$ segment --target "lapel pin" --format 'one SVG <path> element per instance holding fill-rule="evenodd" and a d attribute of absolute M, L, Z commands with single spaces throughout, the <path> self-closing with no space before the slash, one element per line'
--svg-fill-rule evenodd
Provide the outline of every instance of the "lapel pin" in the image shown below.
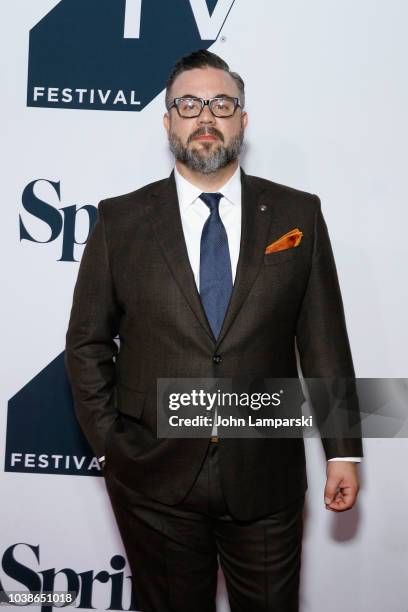
<path fill-rule="evenodd" d="M 269 207 L 265 204 L 260 204 L 259 208 L 261 212 L 265 212 L 268 208 Z"/>

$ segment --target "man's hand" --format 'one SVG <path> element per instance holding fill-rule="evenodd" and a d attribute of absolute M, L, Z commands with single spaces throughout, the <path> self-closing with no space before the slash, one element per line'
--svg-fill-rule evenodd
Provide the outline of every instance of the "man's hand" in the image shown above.
<path fill-rule="evenodd" d="M 357 469 L 358 463 L 347 461 L 328 461 L 326 470 L 327 478 L 324 494 L 324 498 L 326 509 L 336 512 L 341 512 L 352 508 L 356 500 L 359 489 L 359 481 Z"/>

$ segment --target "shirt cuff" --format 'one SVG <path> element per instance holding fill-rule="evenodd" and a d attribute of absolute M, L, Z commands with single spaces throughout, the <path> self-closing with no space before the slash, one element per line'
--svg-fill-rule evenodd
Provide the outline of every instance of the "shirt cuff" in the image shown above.
<path fill-rule="evenodd" d="M 334 458 L 328 459 L 328 461 L 346 461 L 357 462 L 361 462 L 361 457 L 336 457 Z"/>

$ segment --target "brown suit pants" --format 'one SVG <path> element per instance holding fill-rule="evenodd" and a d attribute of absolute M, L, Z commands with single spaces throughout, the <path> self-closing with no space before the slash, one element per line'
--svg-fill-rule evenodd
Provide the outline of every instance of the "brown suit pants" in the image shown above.
<path fill-rule="evenodd" d="M 215 612 L 218 566 L 218 556 L 224 574 L 231 612 L 298 612 L 299 577 L 300 573 L 304 496 L 277 512 L 254 521 L 238 521 L 231 516 L 223 496 L 219 474 L 218 457 L 218 444 L 209 442 L 208 451 L 194 484 L 181 503 L 171 506 L 149 499 L 126 487 L 116 479 L 109 465 L 105 468 L 106 485 L 129 562 L 138 608 L 144 612 Z"/>

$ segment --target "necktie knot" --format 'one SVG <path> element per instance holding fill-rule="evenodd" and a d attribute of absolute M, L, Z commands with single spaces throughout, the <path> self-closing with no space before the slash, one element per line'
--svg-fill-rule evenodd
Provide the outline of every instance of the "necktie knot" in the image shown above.
<path fill-rule="evenodd" d="M 204 192 L 199 196 L 202 201 L 207 205 L 211 212 L 215 209 L 218 209 L 219 204 L 220 200 L 223 196 L 223 194 L 216 192 L 218 193 L 206 193 Z"/>

